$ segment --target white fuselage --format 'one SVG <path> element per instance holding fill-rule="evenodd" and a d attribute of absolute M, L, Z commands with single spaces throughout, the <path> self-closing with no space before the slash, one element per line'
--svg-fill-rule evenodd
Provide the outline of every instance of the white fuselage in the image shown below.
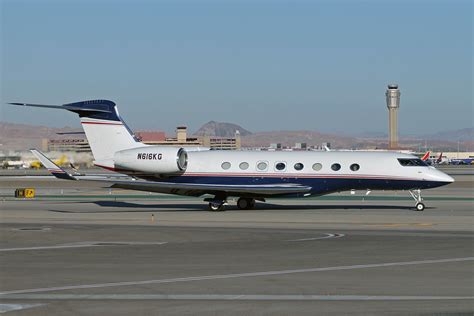
<path fill-rule="evenodd" d="M 357 189 L 379 189 L 396 190 L 430 188 L 450 183 L 454 179 L 435 168 L 427 166 L 403 166 L 398 159 L 420 161 L 416 156 L 394 152 L 373 152 L 341 151 L 321 152 L 309 151 L 277 152 L 255 151 L 211 151 L 188 152 L 188 160 L 187 169 L 182 173 L 171 175 L 149 174 L 141 175 L 145 178 L 180 183 L 207 183 L 229 185 L 277 185 L 290 183 L 312 187 L 311 194 L 323 194 L 338 191 Z"/>

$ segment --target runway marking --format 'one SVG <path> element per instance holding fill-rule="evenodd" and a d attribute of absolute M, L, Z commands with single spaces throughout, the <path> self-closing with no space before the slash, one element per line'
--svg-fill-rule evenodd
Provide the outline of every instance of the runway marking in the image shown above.
<path fill-rule="evenodd" d="M 474 257 L 463 257 L 461 258 L 456 258 L 438 259 L 414 261 L 396 262 L 354 265 L 346 266 L 340 266 L 313 268 L 269 271 L 242 273 L 218 275 L 211 275 L 190 277 L 186 277 L 166 279 L 160 279 L 136 281 L 129 281 L 105 283 L 78 285 L 73 285 L 52 287 L 5 291 L 0 293 L 0 298 L 9 294 L 16 294 L 33 293 L 59 291 L 79 289 L 101 288 L 137 285 L 159 284 L 184 282 L 225 279 L 247 277 L 254 277 L 278 275 L 282 275 L 302 273 L 348 270 L 374 268 L 398 266 L 404 266 L 428 264 L 474 261 Z"/>
<path fill-rule="evenodd" d="M 371 226 L 386 227 L 407 227 L 411 226 L 424 227 L 431 227 L 435 225 L 436 224 L 430 223 L 388 223 L 384 224 L 366 224 Z"/>
<path fill-rule="evenodd" d="M 96 242 L 85 242 L 66 244 L 60 245 L 44 246 L 30 247 L 8 248 L 4 248 L 0 249 L 0 252 L 26 251 L 35 250 L 46 250 L 56 249 L 79 248 L 96 247 L 113 246 L 117 246 L 140 245 L 162 245 L 168 242 L 120 242 L 114 241 L 110 242 L 106 241 L 98 241 Z"/>
<path fill-rule="evenodd" d="M 326 236 L 310 238 L 299 239 L 289 240 L 285 240 L 288 242 L 293 242 L 308 241 L 325 239 L 338 238 L 344 237 L 346 235 L 342 234 L 336 234 L 338 233 L 333 234 L 327 233 L 329 234 L 325 234 Z"/>
<path fill-rule="evenodd" d="M 2 298 L 16 300 L 109 300 L 239 300 L 262 301 L 274 300 L 281 301 L 285 300 L 288 301 L 390 301 L 413 300 L 473 300 L 474 296 L 392 296 L 386 295 L 382 296 L 372 295 L 264 295 L 242 294 L 15 294 L 9 295 Z"/>
<path fill-rule="evenodd" d="M 0 304 L 0 313 L 4 313 L 12 311 L 27 309 L 35 307 L 45 305 L 43 304 Z"/>
<path fill-rule="evenodd" d="M 37 231 L 42 232 L 46 231 L 50 231 L 52 229 L 48 227 L 24 227 L 22 228 L 15 228 L 12 230 L 17 231 L 35 232 Z"/>

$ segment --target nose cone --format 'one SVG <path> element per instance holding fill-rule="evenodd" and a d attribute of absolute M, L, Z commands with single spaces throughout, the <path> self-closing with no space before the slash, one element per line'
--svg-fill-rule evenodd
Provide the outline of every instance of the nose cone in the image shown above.
<path fill-rule="evenodd" d="M 455 181 L 452 177 L 443 172 L 433 168 L 430 173 L 430 178 L 434 181 L 440 182 L 444 185 L 452 183 Z"/>
<path fill-rule="evenodd" d="M 454 178 L 453 178 L 450 176 L 446 174 L 444 174 L 444 182 L 447 182 L 449 185 L 449 183 L 453 183 L 455 181 Z"/>

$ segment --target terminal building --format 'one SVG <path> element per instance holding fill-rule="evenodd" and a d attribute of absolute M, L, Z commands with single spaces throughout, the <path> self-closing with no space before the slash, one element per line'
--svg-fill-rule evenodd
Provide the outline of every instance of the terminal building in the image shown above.
<path fill-rule="evenodd" d="M 42 144 L 42 150 L 50 152 L 52 151 L 61 152 L 71 152 L 86 153 L 90 153 L 91 151 L 90 147 L 86 138 L 66 138 L 64 139 L 43 139 Z"/>
<path fill-rule="evenodd" d="M 178 126 L 176 129 L 176 137 L 166 137 L 164 132 L 137 132 L 136 134 L 141 141 L 146 144 L 151 145 L 160 145 L 183 146 L 202 146 L 202 144 L 198 138 L 194 137 L 187 137 L 187 126 Z"/>
<path fill-rule="evenodd" d="M 237 150 L 241 149 L 241 140 L 240 133 L 237 131 L 234 138 L 230 137 L 207 136 L 189 137 L 187 136 L 187 126 L 178 126 L 176 129 L 176 137 L 166 137 L 165 132 L 159 131 L 144 131 L 136 132 L 135 134 L 138 139 L 145 144 L 152 145 L 177 146 L 197 146 L 206 147 L 215 150 Z M 90 147 L 86 138 L 60 138 L 56 139 L 42 139 L 42 150 L 48 152 L 54 151 L 57 152 L 67 152 L 90 153 L 91 151 Z"/>
<path fill-rule="evenodd" d="M 237 131 L 234 137 L 202 136 L 193 136 L 189 137 L 188 135 L 186 126 L 178 126 L 176 129 L 176 137 L 166 137 L 164 132 L 154 132 L 156 131 L 140 132 L 136 133 L 137 137 L 144 143 L 149 145 L 186 146 L 200 146 L 209 148 L 213 150 L 237 150 L 241 149 L 241 140 L 240 133 Z"/>
<path fill-rule="evenodd" d="M 204 147 L 208 147 L 215 150 L 240 150 L 241 148 L 241 139 L 239 131 L 237 131 L 234 138 L 225 137 L 209 136 L 203 136 L 199 137 L 199 138 L 201 142 Z"/>

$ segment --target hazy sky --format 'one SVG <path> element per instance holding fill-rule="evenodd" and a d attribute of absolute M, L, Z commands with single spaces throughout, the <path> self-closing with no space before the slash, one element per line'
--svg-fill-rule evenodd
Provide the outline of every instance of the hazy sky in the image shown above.
<path fill-rule="evenodd" d="M 89 99 L 107 98 L 116 102 L 123 117 L 133 129 L 158 129 L 172 131 L 177 124 L 186 124 L 193 131 L 208 120 L 234 122 L 252 131 L 299 129 L 352 133 L 385 132 L 387 127 L 387 111 L 384 92 L 388 83 L 398 83 L 401 89 L 400 130 L 401 134 L 424 133 L 473 126 L 473 5 L 470 1 L 154 1 L 79 1 L 1 0 L 1 97 L 0 120 L 54 126 L 79 126 L 75 114 L 61 111 L 8 107 L 4 102 L 22 102 L 59 104 Z"/>

